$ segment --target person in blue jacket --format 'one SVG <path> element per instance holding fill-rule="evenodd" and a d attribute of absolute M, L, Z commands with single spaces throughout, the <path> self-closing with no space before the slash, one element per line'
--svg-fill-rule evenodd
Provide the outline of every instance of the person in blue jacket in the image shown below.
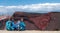
<path fill-rule="evenodd" d="M 18 30 L 18 27 L 20 27 L 19 24 L 21 24 L 15 21 L 12 25 L 12 28 L 13 26 L 14 30 Z M 20 22 L 20 21 L 19 20 L 19 22 Z"/>
<path fill-rule="evenodd" d="M 6 28 L 7 30 L 11 30 L 15 28 L 11 27 L 12 25 L 12 21 L 10 20 L 9 19 L 6 23 Z"/>
<path fill-rule="evenodd" d="M 20 29 L 21 31 L 26 29 L 26 25 L 23 20 L 23 18 L 21 18 L 20 25 Z"/>
<path fill-rule="evenodd" d="M 11 26 L 14 24 L 14 21 L 11 21 L 10 18 L 7 22 L 6 20 L 6 29 L 9 30 L 13 30 L 15 29 Z"/>

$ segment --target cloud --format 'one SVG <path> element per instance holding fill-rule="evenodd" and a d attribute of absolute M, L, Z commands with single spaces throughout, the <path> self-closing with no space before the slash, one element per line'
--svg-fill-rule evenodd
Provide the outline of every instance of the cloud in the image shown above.
<path fill-rule="evenodd" d="M 23 12 L 30 12 L 41 13 L 54 12 L 60 12 L 60 3 L 42 3 L 44 4 L 38 3 L 40 4 L 36 4 L 24 5 L 12 6 L 0 6 L 0 13 L 4 14 L 11 13 L 18 11 Z"/>

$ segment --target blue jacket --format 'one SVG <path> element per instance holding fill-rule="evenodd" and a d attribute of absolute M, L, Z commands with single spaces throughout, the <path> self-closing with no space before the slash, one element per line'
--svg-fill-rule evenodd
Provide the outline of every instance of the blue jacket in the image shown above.
<path fill-rule="evenodd" d="M 10 29 L 11 27 L 11 22 L 13 21 L 8 20 L 6 23 L 6 29 Z"/>
<path fill-rule="evenodd" d="M 20 23 L 20 27 L 25 27 L 26 25 L 22 20 Z"/>

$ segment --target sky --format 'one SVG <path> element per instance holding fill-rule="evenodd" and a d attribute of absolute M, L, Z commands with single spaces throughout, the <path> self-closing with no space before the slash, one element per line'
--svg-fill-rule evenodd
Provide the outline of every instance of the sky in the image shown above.
<path fill-rule="evenodd" d="M 3 14 L 12 14 L 12 13 L 17 11 L 24 12 L 30 12 L 37 13 L 41 13 L 54 12 L 60 12 L 60 0 L 0 0 L 0 12 L 1 16 Z"/>
<path fill-rule="evenodd" d="M 26 5 L 33 4 L 44 3 L 60 3 L 60 0 L 0 0 L 0 5 L 6 6 L 17 5 Z"/>

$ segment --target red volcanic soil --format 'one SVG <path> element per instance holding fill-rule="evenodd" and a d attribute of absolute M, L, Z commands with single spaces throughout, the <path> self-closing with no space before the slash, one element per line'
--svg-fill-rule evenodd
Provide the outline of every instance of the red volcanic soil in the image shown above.
<path fill-rule="evenodd" d="M 48 15 L 42 15 L 34 18 L 30 18 L 31 22 L 32 20 L 33 22 L 38 28 L 42 30 L 46 28 L 46 27 L 50 21 L 50 16 Z"/>

